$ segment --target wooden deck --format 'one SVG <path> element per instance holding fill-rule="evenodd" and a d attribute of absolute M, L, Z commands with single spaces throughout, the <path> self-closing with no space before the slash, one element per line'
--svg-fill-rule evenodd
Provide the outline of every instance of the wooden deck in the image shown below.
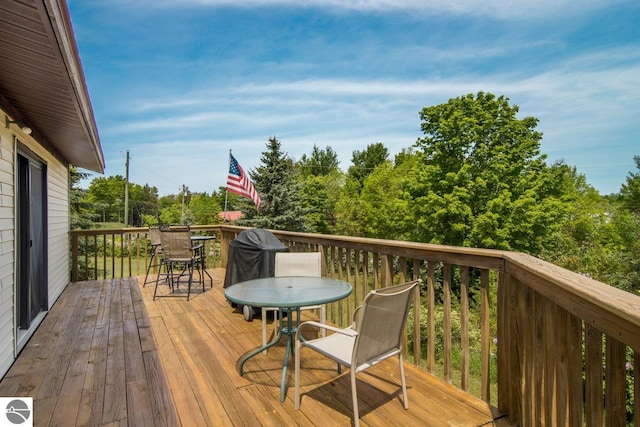
<path fill-rule="evenodd" d="M 351 425 L 351 397 L 348 371 L 338 376 L 331 361 L 306 352 L 303 363 L 301 410 L 295 412 L 293 400 L 293 370 L 289 376 L 287 397 L 284 403 L 278 401 L 284 346 L 277 346 L 247 362 L 244 377 L 237 373 L 236 364 L 240 356 L 260 344 L 260 319 L 248 322 L 225 301 L 222 286 L 223 269 L 209 270 L 215 279 L 213 289 L 196 289 L 188 303 L 184 297 L 152 300 L 153 286 L 142 287 L 135 278 L 73 283 L 65 290 L 10 370 L 0 383 L 0 396 L 30 396 L 34 398 L 35 425 L 153 426 L 286 425 Z M 406 370 L 410 410 L 403 410 L 396 361 L 387 361 L 358 376 L 361 425 L 481 426 L 492 425 L 499 416 L 495 409 L 407 363 Z"/>

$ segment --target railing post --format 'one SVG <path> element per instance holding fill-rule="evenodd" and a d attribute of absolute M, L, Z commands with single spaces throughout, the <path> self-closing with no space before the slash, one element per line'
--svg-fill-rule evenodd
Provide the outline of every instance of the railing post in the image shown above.
<path fill-rule="evenodd" d="M 382 263 L 382 286 L 387 287 L 393 285 L 393 273 L 392 275 L 393 267 L 393 255 L 385 255 L 381 257 Z"/>
<path fill-rule="evenodd" d="M 78 235 L 71 233 L 71 247 L 72 251 L 71 270 L 71 282 L 78 282 Z"/>

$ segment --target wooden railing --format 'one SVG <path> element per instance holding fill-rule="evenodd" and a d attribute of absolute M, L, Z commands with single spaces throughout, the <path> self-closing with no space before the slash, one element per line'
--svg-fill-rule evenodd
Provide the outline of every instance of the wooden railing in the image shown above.
<path fill-rule="evenodd" d="M 149 264 L 151 253 L 151 248 L 148 228 L 124 228 L 120 229 L 105 229 L 75 230 L 71 231 L 71 281 L 103 279 L 145 275 Z M 206 264 L 208 268 L 221 267 L 221 259 L 219 239 L 220 229 L 216 226 L 190 226 L 194 234 L 212 235 L 217 237 L 215 241 L 206 243 L 205 248 Z"/>
<path fill-rule="evenodd" d="M 351 297 L 328 307 L 328 320 L 346 326 L 353 311 L 369 290 L 416 278 L 422 280 L 421 292 L 416 294 L 408 331 L 409 360 L 460 388 L 496 406 L 516 425 L 579 426 L 640 426 L 640 399 L 634 400 L 633 395 L 640 396 L 640 381 L 635 381 L 634 373 L 640 370 L 640 297 L 522 253 L 433 245 L 420 243 L 277 231 L 271 230 L 291 251 L 322 251 L 324 275 L 349 281 L 354 289 Z M 85 271 L 105 277 L 106 270 L 87 270 L 86 263 L 118 265 L 132 265 L 133 254 L 144 253 L 147 247 L 141 243 L 146 235 L 144 229 L 72 231 L 73 277 L 79 278 L 77 260 L 85 260 Z M 210 266 L 226 267 L 228 245 L 244 228 L 229 226 L 206 226 L 197 231 L 216 235 L 215 245 L 209 250 Z M 101 248 L 102 253 L 114 247 L 127 254 L 114 261 L 101 253 L 103 262 L 95 255 L 88 256 L 79 251 L 82 246 Z M 130 267 L 130 274 L 140 275 L 146 272 Z"/>

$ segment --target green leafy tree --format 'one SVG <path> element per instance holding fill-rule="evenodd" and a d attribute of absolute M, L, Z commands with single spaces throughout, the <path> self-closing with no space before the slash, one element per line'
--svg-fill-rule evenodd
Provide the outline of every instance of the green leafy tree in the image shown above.
<path fill-rule="evenodd" d="M 620 191 L 620 199 L 625 209 L 635 214 L 640 214 L 640 156 L 634 156 L 634 160 L 637 170 L 635 173 L 630 172 L 627 177 L 626 182 L 622 184 Z"/>
<path fill-rule="evenodd" d="M 416 184 L 411 190 L 415 203 L 416 225 L 415 240 L 463 246 L 520 250 L 535 254 L 540 252 L 545 241 L 566 215 L 567 203 L 563 201 L 565 181 L 557 178 L 544 161 L 546 156 L 540 154 L 541 133 L 535 130 L 538 120 L 532 117 L 517 119 L 518 107 L 510 104 L 508 98 L 481 92 L 475 96 L 471 94 L 450 100 L 445 104 L 424 108 L 420 114 L 424 136 L 416 141 L 416 147 L 422 150 L 423 162 L 418 172 Z"/>
<path fill-rule="evenodd" d="M 159 215 L 147 215 L 143 214 L 141 217 L 142 225 L 144 227 L 157 226 L 159 223 Z"/>
<path fill-rule="evenodd" d="M 386 161 L 377 166 L 371 174 L 365 179 L 361 193 L 359 207 L 361 211 L 363 235 L 367 237 L 382 238 L 400 240 L 406 240 L 410 238 L 415 228 L 415 223 L 413 211 L 413 201 L 409 191 L 415 179 L 414 175 L 421 158 L 419 155 L 403 155 L 397 157 L 395 166 L 391 161 Z"/>
<path fill-rule="evenodd" d="M 314 144 L 312 152 L 310 156 L 303 154 L 298 164 L 300 170 L 300 174 L 304 177 L 313 176 L 326 176 L 338 171 L 339 162 L 336 152 L 328 145 L 324 150 L 320 149 Z"/>
<path fill-rule="evenodd" d="M 306 212 L 301 199 L 301 186 L 297 171 L 291 158 L 281 151 L 281 143 L 275 136 L 269 138 L 266 151 L 262 153 L 261 164 L 253 171 L 249 173 L 255 188 L 261 198 L 261 205 L 259 211 L 249 206 L 250 201 L 246 200 L 242 209 L 244 217 L 238 224 L 255 227 L 295 231 L 308 231 L 309 227 L 306 220 Z"/>
<path fill-rule="evenodd" d="M 328 146 L 323 150 L 314 145 L 312 152 L 309 157 L 305 154 L 297 164 L 300 174 L 302 187 L 301 192 L 301 197 L 307 212 L 307 220 L 311 232 L 322 233 L 330 233 L 335 225 L 335 208 L 340 191 L 343 175 L 338 167 L 339 163 L 336 152 Z"/>
<path fill-rule="evenodd" d="M 335 210 L 336 223 L 334 229 L 337 234 L 358 237 L 364 237 L 365 233 L 364 228 L 365 221 L 363 217 L 363 213 L 360 207 L 360 197 L 361 185 L 359 181 L 351 176 L 347 175 L 345 182 L 340 191 Z"/>
<path fill-rule="evenodd" d="M 348 170 L 348 176 L 356 181 L 361 188 L 364 181 L 369 174 L 372 173 L 375 167 L 387 160 L 389 156 L 388 149 L 381 143 L 379 142 L 374 144 L 369 144 L 366 149 L 361 151 L 357 150 L 352 153 L 352 164 Z"/>
<path fill-rule="evenodd" d="M 388 159 L 389 153 L 387 148 L 381 143 L 369 144 L 365 150 L 355 150 L 352 154 L 352 164 L 348 169 L 347 175 L 343 186 L 336 204 L 336 224 L 334 228 L 337 233 L 353 236 L 364 236 L 368 233 L 364 229 L 366 224 L 360 204 L 360 196 L 365 180 L 374 170 L 379 165 L 383 163 Z"/>
<path fill-rule="evenodd" d="M 241 206 L 243 205 L 243 199 L 245 200 L 247 199 L 235 193 L 226 191 L 226 187 L 221 186 L 218 191 L 213 193 L 212 197 L 220 207 L 223 212 L 225 209 L 225 205 L 227 211 L 236 211 L 241 210 Z"/>
<path fill-rule="evenodd" d="M 125 178 L 120 175 L 105 177 L 96 177 L 89 184 L 86 195 L 89 202 L 94 205 L 94 213 L 98 221 L 115 222 L 123 222 L 124 212 L 124 204 Z"/>
<path fill-rule="evenodd" d="M 103 221 L 124 222 L 124 207 L 126 180 L 120 175 L 105 177 L 97 177 L 92 180 L 86 192 L 86 200 L 89 204 L 95 221 Z M 152 187 L 147 184 L 143 186 L 129 182 L 129 217 L 131 225 L 143 225 L 142 215 L 147 215 L 158 216 L 158 191 L 156 187 Z"/>
<path fill-rule="evenodd" d="M 193 224 L 203 225 L 212 224 L 216 224 L 220 222 L 218 214 L 220 213 L 221 209 L 216 198 L 212 196 L 208 196 L 207 193 L 196 193 L 191 196 L 189 204 L 189 210 L 192 216 Z"/>
<path fill-rule="evenodd" d="M 164 208 L 160 212 L 160 223 L 170 225 L 183 224 L 182 221 L 183 213 L 180 205 L 176 203 L 171 205 Z"/>
<path fill-rule="evenodd" d="M 303 179 L 301 192 L 302 200 L 307 211 L 307 220 L 309 224 L 311 232 L 329 234 L 333 232 L 336 222 L 336 207 L 343 179 L 343 175 L 340 171 L 336 170 L 330 174 L 317 176 L 315 175 L 310 175 Z"/>
<path fill-rule="evenodd" d="M 153 216 L 158 217 L 158 191 L 156 187 L 150 186 L 148 184 L 142 185 L 131 183 L 129 185 L 129 200 L 131 225 L 141 225 L 144 223 L 143 216 Z"/>

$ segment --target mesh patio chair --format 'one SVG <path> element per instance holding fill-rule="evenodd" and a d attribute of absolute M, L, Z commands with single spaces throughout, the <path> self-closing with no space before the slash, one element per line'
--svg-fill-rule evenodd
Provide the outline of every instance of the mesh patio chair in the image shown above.
<path fill-rule="evenodd" d="M 163 262 L 166 268 L 167 278 L 172 291 L 179 287 L 180 279 L 184 276 L 188 277 L 187 299 L 189 301 L 194 270 L 198 268 L 201 280 L 202 274 L 200 270 L 200 261 L 201 257 L 199 251 L 202 245 L 192 246 L 189 227 L 184 227 L 160 227 L 160 236 L 163 258 Z M 156 297 L 159 280 L 156 280 L 156 287 L 154 291 L 154 301 Z M 202 279 L 203 291 L 205 291 L 204 280 Z"/>
<path fill-rule="evenodd" d="M 399 359 L 400 374 L 404 408 L 408 410 L 408 403 L 403 362 L 403 337 L 408 313 L 413 293 L 419 281 L 412 281 L 406 283 L 372 291 L 366 296 L 362 305 L 354 312 L 352 327 L 341 329 L 313 321 L 305 322 L 299 326 L 295 336 L 295 410 L 300 408 L 300 366 L 301 348 L 306 347 L 312 349 L 337 362 L 339 374 L 342 365 L 351 369 L 350 373 L 354 424 L 359 426 L 359 417 L 355 375 L 380 362 L 397 355 Z M 311 340 L 302 340 L 302 331 L 310 327 L 322 328 L 335 332 L 325 337 Z"/>
<path fill-rule="evenodd" d="M 156 280 L 158 279 L 161 273 L 161 267 L 163 266 L 162 255 L 162 250 L 160 238 L 160 231 L 159 227 L 149 227 L 149 234 L 151 250 L 151 254 L 143 285 L 143 288 L 148 282 L 149 284 L 148 277 L 153 267 L 158 269 Z"/>
<path fill-rule="evenodd" d="M 288 276 L 321 277 L 321 252 L 280 252 L 275 254 L 275 277 Z M 275 312 L 274 327 L 274 334 L 277 333 L 279 322 L 276 322 L 278 315 L 282 315 L 278 307 L 262 307 L 262 336 L 263 346 L 267 344 L 267 313 L 271 311 Z M 325 305 L 316 305 L 312 306 L 301 307 L 300 310 L 319 310 L 320 314 L 320 321 L 325 324 L 326 318 L 326 312 Z M 266 354 L 267 350 L 263 352 Z"/>

